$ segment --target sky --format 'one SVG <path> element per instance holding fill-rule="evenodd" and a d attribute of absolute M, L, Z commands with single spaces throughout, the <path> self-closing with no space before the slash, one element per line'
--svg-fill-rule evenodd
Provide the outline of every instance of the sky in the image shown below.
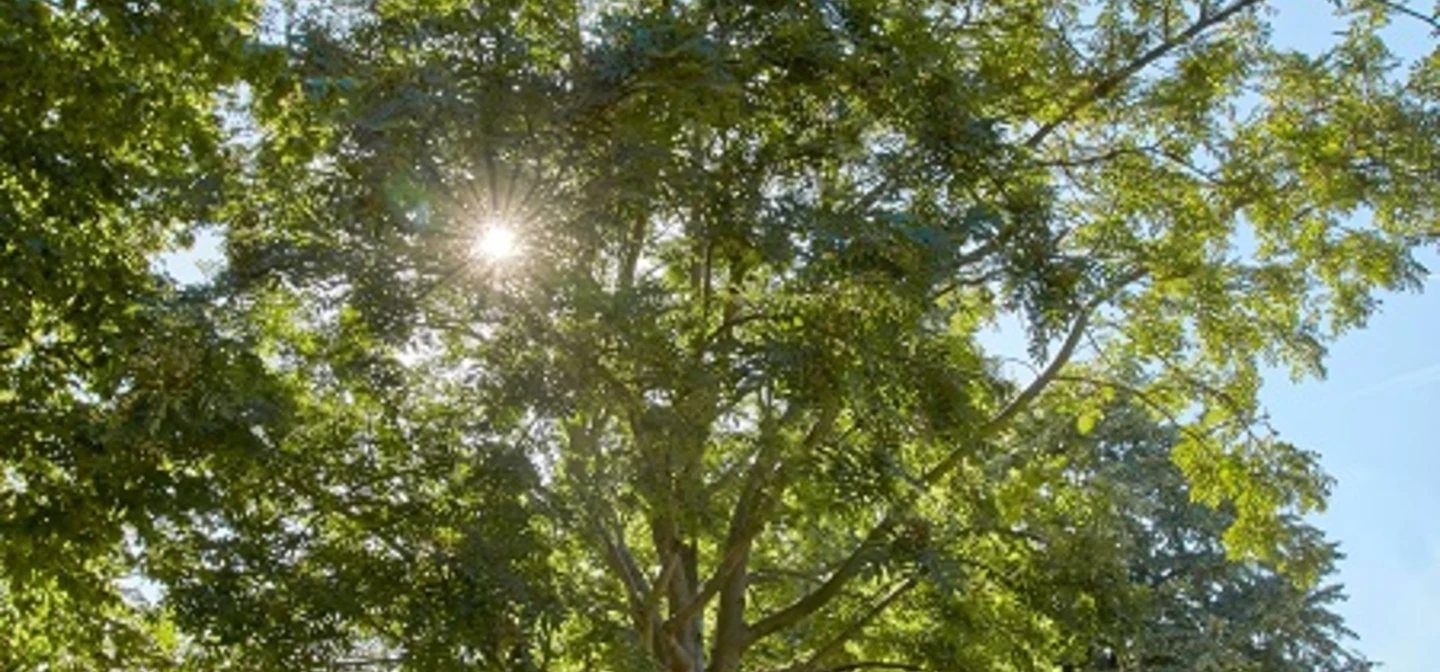
<path fill-rule="evenodd" d="M 1366 329 L 1346 336 L 1331 349 L 1328 379 L 1293 385 L 1282 372 L 1269 376 L 1262 398 L 1278 431 L 1293 443 L 1321 453 L 1323 466 L 1337 481 L 1327 511 L 1313 519 L 1346 553 L 1337 578 L 1351 598 L 1338 609 L 1360 638 L 1355 648 L 1381 662 L 1392 672 L 1428 672 L 1440 658 L 1440 519 L 1439 454 L 1434 441 L 1440 431 L 1440 339 L 1440 281 L 1431 280 L 1428 293 L 1390 296 Z"/>
<path fill-rule="evenodd" d="M 1434 437 L 1440 436 L 1440 316 L 1440 278 L 1432 278 L 1425 293 L 1386 295 L 1381 309 L 1364 330 L 1348 334 L 1330 349 L 1327 379 L 1292 382 L 1285 371 L 1269 374 L 1261 397 L 1277 430 L 1289 441 L 1320 453 L 1324 469 L 1337 480 L 1327 511 L 1312 518 L 1346 553 L 1334 581 L 1344 584 L 1350 599 L 1337 609 L 1358 636 L 1352 647 L 1384 665 L 1385 672 L 1431 672 L 1440 660 L 1440 454 Z M 1280 0 L 1273 22 L 1277 42 L 1309 51 L 1324 47 L 1338 26 L 1323 0 Z M 163 260 L 172 275 L 182 281 L 200 281 L 205 261 L 220 257 L 214 235 L 201 235 L 194 249 Z M 1412 59 L 1430 50 L 1438 42 L 1416 21 L 1399 21 L 1386 35 L 1397 54 Z M 1431 270 L 1440 271 L 1440 256 L 1429 252 L 1421 258 Z"/>
<path fill-rule="evenodd" d="M 1440 515 L 1440 457 L 1435 438 L 1440 435 L 1440 305 L 1440 279 L 1431 278 L 1424 293 L 1390 295 L 1364 330 L 1344 336 L 1329 351 L 1327 379 L 1294 384 L 1283 371 L 1268 375 L 1261 397 L 1280 433 L 1295 444 L 1320 453 L 1325 470 L 1337 480 L 1326 512 L 1314 518 L 1314 523 L 1340 544 L 1344 555 L 1337 578 L 1351 598 L 1337 609 L 1360 638 L 1354 648 L 1383 663 L 1386 672 L 1430 672 L 1440 660 Z M 1283 0 L 1274 23 L 1276 41 L 1310 51 L 1329 41 L 1335 24 L 1324 8 L 1329 3 L 1313 0 Z M 1413 59 L 1433 49 L 1437 42 L 1418 21 L 1399 19 L 1387 33 L 1387 41 L 1398 55 Z M 1433 271 L 1440 271 L 1440 258 L 1431 252 L 1420 259 Z"/>

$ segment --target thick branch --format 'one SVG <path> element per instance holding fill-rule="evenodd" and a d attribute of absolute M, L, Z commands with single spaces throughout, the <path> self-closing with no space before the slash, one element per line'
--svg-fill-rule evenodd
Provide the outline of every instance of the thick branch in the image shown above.
<path fill-rule="evenodd" d="M 638 607 L 643 607 L 651 590 L 640 571 L 628 546 L 623 537 L 623 531 L 618 533 L 614 539 L 597 521 L 592 523 L 596 534 L 600 537 L 605 551 L 605 556 L 612 570 L 625 586 L 633 603 Z"/>
<path fill-rule="evenodd" d="M 699 592 L 694 600 L 672 618 L 690 617 L 700 612 L 728 581 L 732 574 L 746 562 L 751 541 L 759 528 L 752 523 L 753 514 L 767 478 L 773 470 L 778 457 L 779 447 L 775 428 L 762 432 L 759 448 L 746 474 L 745 482 L 732 514 L 725 544 L 725 553 L 721 562 Z M 794 406 L 777 423 L 783 426 L 799 412 L 799 406 Z"/>
<path fill-rule="evenodd" d="M 628 291 L 633 287 L 639 260 L 643 252 L 647 228 L 645 218 L 637 215 L 626 240 L 627 247 L 624 249 L 622 263 L 619 270 L 618 285 L 622 291 Z"/>
<path fill-rule="evenodd" d="M 756 622 L 750 629 L 749 644 L 785 628 L 789 627 L 812 614 L 836 597 L 848 582 L 857 575 L 876 557 L 884 555 L 884 539 L 895 525 L 893 518 L 888 517 L 878 524 L 827 580 L 816 589 L 790 605 Z"/>
<path fill-rule="evenodd" d="M 717 593 L 728 577 L 745 561 L 747 548 L 740 543 L 730 545 L 727 553 L 713 575 L 708 579 L 692 601 L 670 617 L 667 626 L 683 622 L 700 614 Z"/>
<path fill-rule="evenodd" d="M 778 436 L 772 434 L 763 445 L 734 513 L 726 545 L 726 560 L 706 587 L 718 586 L 720 599 L 716 622 L 716 636 L 712 667 L 716 671 L 737 669 L 741 652 L 754 640 L 753 631 L 744 621 L 745 593 L 749 584 L 746 569 L 753 540 L 764 526 L 766 508 L 779 500 L 779 493 L 774 491 L 784 487 L 776 482 L 782 467 L 780 453 L 782 446 Z M 838 417 L 839 405 L 831 401 L 825 407 L 801 444 L 807 451 L 814 448 L 828 436 Z M 781 421 L 782 427 L 797 409 L 791 409 Z"/>
<path fill-rule="evenodd" d="M 672 550 L 669 554 L 669 560 L 665 562 L 659 575 L 651 585 L 651 589 L 646 598 L 646 610 L 656 609 L 664 591 L 671 583 L 680 564 L 681 554 L 678 550 Z"/>
<path fill-rule="evenodd" d="M 848 625 L 838 634 L 818 650 L 805 662 L 795 668 L 795 672 L 810 672 L 817 669 L 819 662 L 842 648 L 845 644 L 856 636 L 870 623 L 881 614 L 892 604 L 912 589 L 919 583 L 919 574 L 910 577 L 869 608 L 865 613 Z"/>

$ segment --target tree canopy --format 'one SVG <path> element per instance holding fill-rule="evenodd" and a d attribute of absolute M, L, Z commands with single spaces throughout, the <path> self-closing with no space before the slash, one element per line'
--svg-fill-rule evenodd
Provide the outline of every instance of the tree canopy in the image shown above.
<path fill-rule="evenodd" d="M 1424 272 L 1411 255 L 1439 232 L 1434 159 L 1440 56 L 1403 68 L 1381 38 L 1386 23 L 1428 15 L 1380 0 L 1312 1 L 1347 25 L 1323 54 L 1298 53 L 1271 42 L 1272 3 L 1253 0 L 650 2 L 391 0 L 357 3 L 14 1 L 0 25 L 0 259 L 0 620 L 9 636 L 0 664 L 53 669 L 756 670 L 1366 670 L 1328 606 L 1335 549 L 1296 517 L 1322 506 L 1330 484 L 1311 452 L 1287 443 L 1267 425 L 1257 397 L 1264 366 L 1320 376 L 1327 343 L 1366 322 L 1385 290 L 1416 289 Z M 223 237 L 224 267 L 203 285 L 180 286 L 152 264 L 206 228 Z M 1026 361 L 1000 358 L 983 335 L 996 323 L 1029 345 Z"/>

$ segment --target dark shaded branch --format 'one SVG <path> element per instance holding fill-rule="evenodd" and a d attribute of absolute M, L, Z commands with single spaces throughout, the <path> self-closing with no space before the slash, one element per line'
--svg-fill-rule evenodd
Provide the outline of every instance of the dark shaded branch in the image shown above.
<path fill-rule="evenodd" d="M 865 613 L 844 628 L 841 632 L 820 648 L 805 662 L 793 668 L 793 672 L 811 672 L 818 669 L 819 662 L 837 651 L 857 635 L 870 623 L 881 614 L 892 604 L 916 586 L 921 576 L 917 574 L 911 576 L 869 608 Z"/>
<path fill-rule="evenodd" d="M 878 661 L 862 661 L 858 662 L 850 663 L 828 668 L 822 672 L 849 672 L 854 670 L 869 669 L 880 669 L 901 670 L 918 672 L 922 672 L 926 669 L 920 666 L 906 663 Z"/>
<path fill-rule="evenodd" d="M 712 331 L 705 335 L 702 341 L 702 346 L 708 345 L 735 328 L 750 322 L 765 320 L 780 320 L 791 319 L 794 315 L 779 313 L 759 312 L 761 313 L 752 313 L 738 314 L 726 319 Z"/>
<path fill-rule="evenodd" d="M 384 665 L 396 665 L 405 663 L 408 659 L 403 656 L 393 656 L 388 657 L 361 659 L 352 659 L 340 660 L 329 663 L 328 666 L 332 668 L 345 668 L 364 667 Z"/>
<path fill-rule="evenodd" d="M 1126 155 L 1142 155 L 1146 152 L 1140 148 L 1126 147 L 1120 147 L 1096 154 L 1066 159 L 1052 159 L 1034 162 L 1036 166 L 1050 168 L 1081 168 L 1109 162 Z"/>
<path fill-rule="evenodd" d="M 643 252 L 647 229 L 647 223 L 644 216 L 637 216 L 629 231 L 627 238 L 617 284 L 622 291 L 628 291 L 633 287 L 639 260 Z"/>
<path fill-rule="evenodd" d="M 893 517 L 888 517 L 878 524 L 827 580 L 814 590 L 790 605 L 756 622 L 750 629 L 749 644 L 797 623 L 817 611 L 839 594 L 846 584 L 863 570 L 872 560 L 885 554 L 884 540 L 895 525 Z"/>

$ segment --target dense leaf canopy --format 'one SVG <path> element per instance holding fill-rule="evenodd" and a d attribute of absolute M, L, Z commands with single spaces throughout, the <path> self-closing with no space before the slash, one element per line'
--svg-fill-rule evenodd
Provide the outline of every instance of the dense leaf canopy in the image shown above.
<path fill-rule="evenodd" d="M 1256 399 L 1264 365 L 1319 375 L 1327 342 L 1366 321 L 1383 290 L 1419 287 L 1413 252 L 1439 231 L 1434 166 L 1440 56 L 1402 70 L 1379 35 L 1386 22 L 1426 16 L 1385 1 L 1310 2 L 1348 27 L 1319 55 L 1273 46 L 1264 1 L 644 2 L 393 0 L 359 3 L 13 1 L 0 23 L 0 249 L 0 580 L 1 666 L 29 668 L 684 670 L 1026 669 L 1365 670 L 1329 609 L 1334 549 L 1295 516 L 1321 506 L 1329 484 L 1310 454 L 1269 429 Z M 203 286 L 179 287 L 151 264 L 206 226 L 223 236 L 226 264 Z M 1029 344 L 1027 361 L 1006 360 L 984 346 L 983 330 L 997 322 Z M 485 254 L 477 239 L 514 236 L 510 255 Z"/>

